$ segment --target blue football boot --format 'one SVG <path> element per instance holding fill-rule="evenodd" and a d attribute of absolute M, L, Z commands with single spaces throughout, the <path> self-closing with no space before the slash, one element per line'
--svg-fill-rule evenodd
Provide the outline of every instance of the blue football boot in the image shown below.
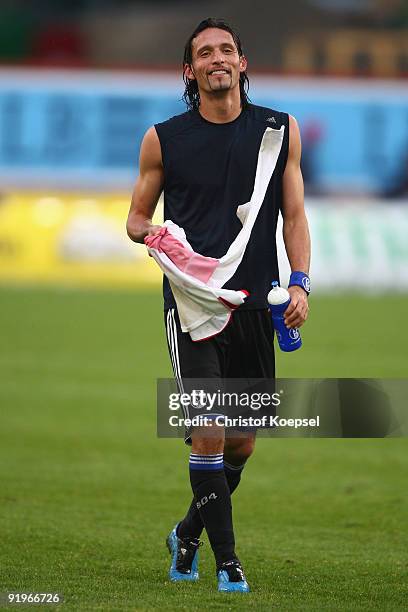
<path fill-rule="evenodd" d="M 183 581 L 197 581 L 199 577 L 198 568 L 198 548 L 204 543 L 197 539 L 185 538 L 183 539 L 178 537 L 176 531 L 178 525 L 176 525 L 167 538 L 166 544 L 172 558 L 172 562 L 169 572 L 169 577 L 172 582 Z"/>
<path fill-rule="evenodd" d="M 250 589 L 245 577 L 240 561 L 237 558 L 232 560 L 225 562 L 217 569 L 218 587 L 218 591 L 223 592 L 243 592 L 248 593 Z"/>

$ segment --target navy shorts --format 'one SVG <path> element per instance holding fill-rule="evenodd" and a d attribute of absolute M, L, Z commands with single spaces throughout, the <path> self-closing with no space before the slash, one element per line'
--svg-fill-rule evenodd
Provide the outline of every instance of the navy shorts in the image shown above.
<path fill-rule="evenodd" d="M 197 342 L 193 342 L 189 334 L 181 331 L 179 317 L 176 309 L 169 309 L 164 312 L 168 347 L 174 374 L 181 393 L 183 390 L 183 379 L 211 379 L 215 381 L 229 379 L 266 379 L 271 380 L 275 378 L 274 334 L 270 313 L 268 309 L 256 310 L 237 310 L 233 314 L 230 322 L 221 333 L 207 340 Z M 191 430 L 186 428 L 185 442 L 191 445 Z"/>

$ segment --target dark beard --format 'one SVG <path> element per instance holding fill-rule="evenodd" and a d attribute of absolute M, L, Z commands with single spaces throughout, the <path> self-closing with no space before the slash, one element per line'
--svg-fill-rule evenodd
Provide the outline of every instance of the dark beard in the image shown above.
<path fill-rule="evenodd" d="M 225 76 L 229 76 L 229 83 L 226 78 L 225 84 L 223 83 L 223 79 L 220 79 L 220 80 L 217 87 L 213 87 L 209 79 L 208 78 L 208 83 L 210 88 L 212 92 L 226 91 L 230 89 L 231 89 L 232 83 L 232 75 L 229 74 Z"/>

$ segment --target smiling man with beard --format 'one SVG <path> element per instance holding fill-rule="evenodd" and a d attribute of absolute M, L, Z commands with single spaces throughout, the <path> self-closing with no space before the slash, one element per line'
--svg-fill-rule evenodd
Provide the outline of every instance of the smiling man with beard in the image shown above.
<path fill-rule="evenodd" d="M 277 161 L 242 260 L 232 277 L 223 286 L 228 289 L 248 289 L 249 297 L 234 313 L 232 320 L 220 333 L 200 342 L 194 342 L 188 333 L 182 333 L 176 303 L 168 281 L 164 277 L 164 306 L 168 346 L 175 376 L 182 390 L 184 379 L 211 379 L 216 384 L 226 379 L 275 379 L 275 366 L 272 324 L 266 297 L 272 282 L 279 277 L 275 234 L 279 210 L 283 217 L 283 237 L 292 272 L 289 287 L 291 302 L 285 313 L 285 323 L 290 328 L 301 327 L 308 315 L 308 274 L 310 258 L 310 241 L 303 199 L 303 183 L 300 167 L 301 146 L 298 126 L 294 118 L 283 112 L 250 104 L 248 97 L 247 63 L 238 34 L 222 20 L 208 19 L 199 24 L 186 43 L 183 63 L 184 97 L 189 111 L 150 128 L 143 139 L 140 156 L 140 173 L 135 187 L 127 225 L 128 237 L 137 242 L 160 233 L 161 227 L 152 224 L 152 217 L 160 194 L 164 189 L 164 217 L 182 227 L 193 250 L 207 257 L 220 258 L 226 253 L 242 228 L 236 207 L 249 201 L 253 190 L 261 142 L 267 129 L 282 130 L 283 138 Z M 210 436 L 207 426 L 186 429 L 185 442 L 192 445 L 189 467 L 193 499 L 185 517 L 176 523 L 167 540 L 172 559 L 169 576 L 173 582 L 198 580 L 198 551 L 202 529 L 206 530 L 215 558 L 218 590 L 224 592 L 249 592 L 249 587 L 236 552 L 232 516 L 231 495 L 238 485 L 246 462 L 254 450 L 256 428 L 226 433 L 222 426 L 213 426 Z"/>

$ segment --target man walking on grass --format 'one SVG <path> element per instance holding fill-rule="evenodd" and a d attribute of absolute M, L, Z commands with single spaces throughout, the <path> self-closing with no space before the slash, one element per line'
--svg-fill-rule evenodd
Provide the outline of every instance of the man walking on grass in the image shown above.
<path fill-rule="evenodd" d="M 250 104 L 247 94 L 247 64 L 238 35 L 222 20 L 208 19 L 198 25 L 185 45 L 184 64 L 185 100 L 189 111 L 150 128 L 144 136 L 140 154 L 140 174 L 137 180 L 128 219 L 127 230 L 131 239 L 139 243 L 162 230 L 151 222 L 160 193 L 164 190 L 164 216 L 184 229 L 188 241 L 196 253 L 213 258 L 222 258 L 243 227 L 236 213 L 238 206 L 249 201 L 253 190 L 261 142 L 267 129 L 283 130 L 283 138 L 276 164 L 241 263 L 225 285 L 227 289 L 248 289 L 249 297 L 234 313 L 230 323 L 219 333 L 203 341 L 194 342 L 188 333 L 182 332 L 176 303 L 168 279 L 164 278 L 164 307 L 168 345 L 176 380 L 182 388 L 183 379 L 196 378 L 218 380 L 244 378 L 275 379 L 274 334 L 266 297 L 272 281 L 279 278 L 275 235 L 279 210 L 283 217 L 283 237 L 292 272 L 289 284 L 291 302 L 285 313 L 285 322 L 288 328 L 300 327 L 308 316 L 310 241 L 303 199 L 303 183 L 300 167 L 301 146 L 298 126 L 294 118 L 283 112 Z M 172 559 L 169 578 L 173 581 L 198 580 L 198 551 L 201 533 L 205 527 L 214 555 L 219 592 L 249 592 L 249 587 L 236 552 L 232 516 L 231 495 L 239 484 L 246 461 L 254 450 L 256 431 L 229 432 L 227 437 L 222 426 L 213 426 L 210 434 L 206 426 L 186 429 L 185 442 L 192 445 L 189 466 L 193 499 L 183 519 L 178 521 L 167 540 Z"/>

